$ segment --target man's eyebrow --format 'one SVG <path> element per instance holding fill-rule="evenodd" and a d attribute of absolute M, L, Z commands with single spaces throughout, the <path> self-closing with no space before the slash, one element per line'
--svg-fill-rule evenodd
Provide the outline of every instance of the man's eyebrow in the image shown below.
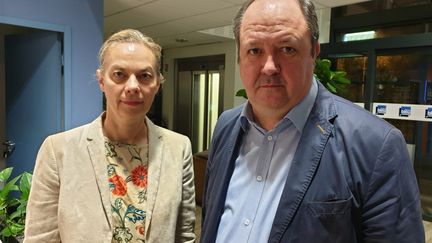
<path fill-rule="evenodd" d="M 254 38 L 252 39 L 245 40 L 243 41 L 245 45 L 252 46 L 257 45 L 261 42 L 260 41 Z"/>
<path fill-rule="evenodd" d="M 144 72 L 149 71 L 150 72 L 154 72 L 154 70 L 152 66 L 147 66 L 149 67 L 145 67 L 138 70 L 140 72 Z"/>

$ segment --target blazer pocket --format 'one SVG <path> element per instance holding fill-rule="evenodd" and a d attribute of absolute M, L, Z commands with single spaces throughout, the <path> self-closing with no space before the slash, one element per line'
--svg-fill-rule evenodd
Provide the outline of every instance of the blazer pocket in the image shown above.
<path fill-rule="evenodd" d="M 316 216 L 320 217 L 327 216 L 338 215 L 343 214 L 350 213 L 351 209 L 352 199 L 352 195 L 347 199 L 337 200 L 318 202 L 311 202 L 307 203 L 307 208 L 308 212 L 312 214 L 312 216 Z"/>
<path fill-rule="evenodd" d="M 352 194 L 351 197 L 347 199 L 324 201 L 317 202 L 317 201 L 309 202 L 305 201 L 295 218 L 296 218 L 286 235 L 287 235 L 287 240 L 282 242 L 303 243 L 307 243 L 311 242 L 316 243 L 357 243 L 355 230 L 352 218 Z"/>

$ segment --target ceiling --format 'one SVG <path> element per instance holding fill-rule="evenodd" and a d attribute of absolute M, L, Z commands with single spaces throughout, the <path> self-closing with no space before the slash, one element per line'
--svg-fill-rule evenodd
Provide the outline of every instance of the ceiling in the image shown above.
<path fill-rule="evenodd" d="M 132 28 L 137 29 L 150 36 L 165 49 L 195 45 L 199 45 L 227 41 L 232 39 L 232 29 L 231 27 L 232 19 L 241 4 L 245 0 L 104 0 L 104 34 L 107 36 L 119 30 L 127 28 Z M 364 0 L 313 0 L 317 9 L 328 8 L 366 1 Z"/>

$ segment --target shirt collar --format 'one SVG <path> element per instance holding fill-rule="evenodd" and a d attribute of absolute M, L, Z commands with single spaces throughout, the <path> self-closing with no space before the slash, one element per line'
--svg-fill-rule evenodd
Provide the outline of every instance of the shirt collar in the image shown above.
<path fill-rule="evenodd" d="M 318 92 L 318 86 L 315 79 L 313 78 L 311 86 L 308 93 L 302 101 L 294 107 L 291 111 L 287 113 L 283 119 L 277 126 L 284 120 L 288 120 L 292 122 L 298 131 L 301 132 L 312 109 Z M 240 123 L 244 132 L 248 129 L 250 124 L 256 123 L 253 117 L 252 109 L 251 105 L 249 101 L 247 101 L 242 110 L 240 117 Z"/>
<path fill-rule="evenodd" d="M 308 93 L 305 98 L 288 113 L 284 118 L 284 119 L 288 119 L 292 121 L 293 125 L 294 124 L 298 131 L 302 132 L 303 128 L 312 109 L 318 92 L 318 86 L 315 79 L 312 80 L 311 88 L 310 88 Z"/>

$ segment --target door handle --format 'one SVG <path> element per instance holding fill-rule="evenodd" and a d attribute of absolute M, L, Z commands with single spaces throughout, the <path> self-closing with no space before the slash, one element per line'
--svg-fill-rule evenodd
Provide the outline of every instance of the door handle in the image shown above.
<path fill-rule="evenodd" d="M 14 142 L 10 140 L 5 140 L 7 141 L 3 142 L 4 149 L 3 156 L 5 159 L 11 156 L 15 149 L 15 144 Z"/>

